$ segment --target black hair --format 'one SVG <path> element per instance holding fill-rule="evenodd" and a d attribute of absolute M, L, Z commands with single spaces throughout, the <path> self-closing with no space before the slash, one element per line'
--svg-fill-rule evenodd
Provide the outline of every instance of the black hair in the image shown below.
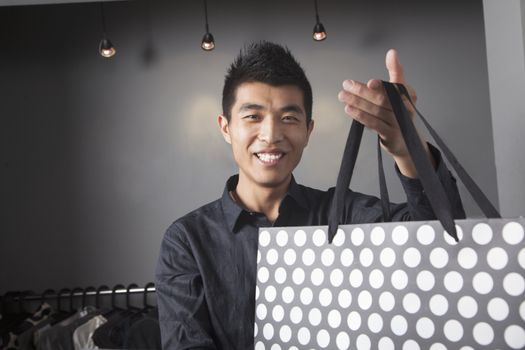
<path fill-rule="evenodd" d="M 237 88 L 243 83 L 252 82 L 262 82 L 273 86 L 292 85 L 297 87 L 303 92 L 303 101 L 308 125 L 312 116 L 312 89 L 303 69 L 298 62 L 293 56 L 288 48 L 277 44 L 265 41 L 260 41 L 245 46 L 241 51 L 229 68 L 225 77 L 222 100 L 223 115 L 230 121 L 232 107 L 235 102 Z"/>

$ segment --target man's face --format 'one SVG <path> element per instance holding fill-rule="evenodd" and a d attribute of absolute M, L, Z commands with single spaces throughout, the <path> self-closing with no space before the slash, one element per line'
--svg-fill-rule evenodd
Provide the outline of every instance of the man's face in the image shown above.
<path fill-rule="evenodd" d="M 290 85 L 280 86 L 273 86 L 258 82 L 242 83 L 236 90 L 236 100 L 232 107 L 229 123 L 225 116 L 219 116 L 219 124 L 225 140 L 232 145 L 234 159 L 239 167 L 240 181 L 246 181 L 255 186 L 268 187 L 275 187 L 283 184 L 290 180 L 291 174 L 301 159 L 302 153 L 308 142 L 310 134 L 313 129 L 313 120 L 307 125 L 302 92 L 298 87 Z"/>

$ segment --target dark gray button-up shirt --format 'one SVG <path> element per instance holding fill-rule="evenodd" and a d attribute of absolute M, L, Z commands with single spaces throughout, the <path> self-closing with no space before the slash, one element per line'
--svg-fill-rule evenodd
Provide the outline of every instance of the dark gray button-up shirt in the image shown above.
<path fill-rule="evenodd" d="M 289 189 L 279 208 L 279 215 L 273 226 L 263 214 L 248 212 L 232 200 L 228 192 L 237 186 L 238 176 L 233 176 L 228 181 L 222 197 L 180 218 L 169 227 L 163 239 L 156 272 L 156 284 L 163 349 L 221 349 L 228 350 L 253 348 L 255 296 L 258 240 L 258 227 L 302 226 L 327 225 L 334 189 L 322 191 L 299 185 L 292 179 Z M 427 220 L 436 218 L 418 180 L 407 178 L 398 173 L 407 196 L 407 203 L 391 205 L 393 221 Z M 345 200 L 345 222 L 350 224 L 377 222 L 382 220 L 381 204 L 378 198 L 348 190 Z M 437 173 L 446 190 L 456 218 L 461 218 L 465 216 L 455 182 L 441 159 L 439 152 L 432 148 L 437 164 Z"/>

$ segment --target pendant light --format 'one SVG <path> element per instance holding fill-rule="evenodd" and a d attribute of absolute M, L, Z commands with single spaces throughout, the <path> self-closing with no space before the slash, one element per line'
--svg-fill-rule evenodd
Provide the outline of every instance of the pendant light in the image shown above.
<path fill-rule="evenodd" d="M 104 10 L 104 6 L 102 2 L 100 4 L 101 15 L 102 25 L 102 30 L 103 36 L 100 42 L 99 47 L 99 51 L 100 55 L 106 58 L 110 58 L 114 56 L 116 52 L 116 50 L 111 41 L 107 38 L 106 31 L 106 26 Z"/>
<path fill-rule="evenodd" d="M 318 7 L 317 0 L 314 0 L 315 9 L 316 21 L 313 32 L 313 39 L 316 41 L 321 41 L 326 39 L 327 35 L 327 34 L 324 27 L 322 23 L 320 23 L 318 11 Z"/>
<path fill-rule="evenodd" d="M 205 21 L 205 28 L 206 32 L 203 37 L 201 45 L 201 48 L 206 51 L 210 51 L 214 49 L 215 47 L 214 38 L 212 34 L 210 33 L 209 28 L 208 19 L 207 4 L 207 0 L 204 0 Z"/>

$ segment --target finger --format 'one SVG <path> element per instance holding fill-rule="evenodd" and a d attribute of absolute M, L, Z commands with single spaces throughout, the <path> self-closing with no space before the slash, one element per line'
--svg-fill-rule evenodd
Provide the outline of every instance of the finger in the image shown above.
<path fill-rule="evenodd" d="M 382 81 L 377 79 L 372 79 L 368 81 L 367 86 L 371 89 L 381 91 L 385 93 L 383 86 Z M 403 94 L 402 98 L 403 102 L 407 109 L 411 114 L 415 112 L 414 108 L 412 104 Z M 411 99 L 415 104 L 415 100 L 417 97 L 415 93 L 415 90 L 408 85 L 406 85 L 409 94 Z M 390 106 L 388 110 L 391 110 L 391 106 Z M 388 120 L 386 120 L 387 122 L 388 124 Z"/>
<path fill-rule="evenodd" d="M 416 111 L 413 105 L 406 96 L 402 96 L 402 101 L 408 113 L 412 120 L 414 120 L 416 115 Z"/>
<path fill-rule="evenodd" d="M 404 73 L 403 68 L 399 60 L 397 51 L 395 49 L 391 49 L 387 52 L 385 62 L 386 60 L 386 67 L 388 71 L 389 75 L 389 81 L 395 83 L 405 83 Z"/>
<path fill-rule="evenodd" d="M 384 120 L 357 108 L 347 105 L 345 107 L 345 112 L 355 120 L 359 122 L 368 128 L 377 132 L 382 139 L 388 139 L 388 135 L 394 131 L 391 125 L 387 124 Z"/>
<path fill-rule="evenodd" d="M 414 107 L 407 97 L 403 95 L 402 97 L 402 101 L 405 107 L 408 111 L 411 114 L 415 114 L 415 110 Z"/>
<path fill-rule="evenodd" d="M 378 91 L 382 89 L 382 84 L 381 80 L 375 79 L 370 79 L 367 84 L 367 87 L 370 89 L 374 90 L 378 90 Z"/>
<path fill-rule="evenodd" d="M 388 125 L 392 126 L 392 122 L 393 114 L 391 109 L 386 109 L 358 96 L 343 90 L 339 93 L 338 97 L 340 101 L 346 104 L 346 106 L 359 110 L 363 111 L 384 121 Z"/>
<path fill-rule="evenodd" d="M 343 90 L 352 94 L 360 97 L 378 106 L 382 107 L 386 109 L 391 109 L 390 104 L 382 90 L 374 89 L 369 88 L 368 86 L 360 82 L 352 80 L 345 80 L 343 83 Z"/>
<path fill-rule="evenodd" d="M 407 89 L 411 99 L 414 104 L 416 104 L 417 100 L 417 96 L 416 92 L 410 85 L 406 84 L 405 85 L 405 86 Z"/>

